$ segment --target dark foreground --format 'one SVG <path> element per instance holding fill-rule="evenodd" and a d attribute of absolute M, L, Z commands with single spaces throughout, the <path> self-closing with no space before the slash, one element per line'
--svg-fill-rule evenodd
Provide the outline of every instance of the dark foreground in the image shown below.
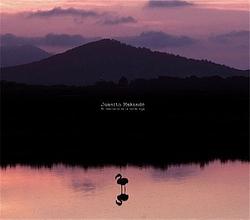
<path fill-rule="evenodd" d="M 163 166 L 175 163 L 197 162 L 204 163 L 214 159 L 229 160 L 249 160 L 249 129 L 248 125 L 249 114 L 248 78 L 237 77 L 228 79 L 214 78 L 195 79 L 189 78 L 184 80 L 164 78 L 153 81 L 140 81 L 134 82 L 129 85 L 121 81 L 119 85 L 103 82 L 91 87 L 39 86 L 31 86 L 5 82 L 1 82 L 2 99 L 1 108 L 1 165 L 20 163 L 33 164 L 50 164 L 61 162 L 70 164 L 95 165 L 113 164 L 120 165 L 130 164 Z M 140 103 L 145 103 L 145 112 L 129 108 L 129 111 L 107 110 L 102 111 L 100 106 L 103 102 L 108 103 L 121 103 L 125 102 Z"/>

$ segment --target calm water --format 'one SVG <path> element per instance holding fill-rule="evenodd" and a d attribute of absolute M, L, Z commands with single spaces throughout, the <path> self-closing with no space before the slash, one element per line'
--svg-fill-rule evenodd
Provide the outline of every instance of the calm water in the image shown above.
<path fill-rule="evenodd" d="M 24 166 L 13 167 L 5 169 L 1 169 L 1 218 L 37 218 L 41 219 L 54 218 L 100 218 L 107 219 L 112 218 L 116 219 L 119 218 L 123 219 L 128 218 L 140 219 L 147 218 L 151 219 L 164 218 L 176 219 L 185 218 L 206 219 L 211 218 L 224 219 L 228 218 L 233 219 L 249 219 L 249 163 L 233 162 L 222 164 L 219 162 L 213 162 L 203 168 L 197 165 L 172 166 L 165 170 L 156 169 L 149 167 L 145 168 L 141 168 L 129 166 L 125 168 L 114 167 L 96 168 L 85 169 L 80 167 L 66 167 L 62 165 L 56 165 L 52 169 L 44 168 L 37 169 Z M 116 204 L 117 198 L 121 189 L 114 178 L 118 172 L 129 179 L 126 189 L 127 201 L 123 201 L 121 206 Z"/>

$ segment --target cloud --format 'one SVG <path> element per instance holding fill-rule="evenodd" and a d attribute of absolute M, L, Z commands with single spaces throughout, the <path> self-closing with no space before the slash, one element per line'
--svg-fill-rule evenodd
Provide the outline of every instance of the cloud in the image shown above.
<path fill-rule="evenodd" d="M 56 7 L 54 8 L 49 10 L 45 10 L 43 11 L 39 10 L 34 12 L 29 12 L 27 18 L 48 18 L 55 17 L 70 16 L 74 18 L 74 22 L 78 24 L 82 24 L 83 19 L 86 18 L 91 18 L 98 19 L 97 23 L 107 25 L 115 25 L 129 23 L 136 23 L 137 21 L 136 19 L 131 16 L 122 17 L 116 16 L 116 17 L 110 12 L 104 12 L 100 13 L 93 10 L 86 10 L 74 8 L 66 8 L 64 9 L 60 7 Z"/>
<path fill-rule="evenodd" d="M 56 34 L 50 33 L 41 37 L 22 37 L 11 34 L 0 35 L 1 45 L 23 45 L 46 46 L 53 46 L 70 47 L 79 46 L 86 43 L 97 40 L 102 39 L 99 37 L 87 38 L 80 35 Z M 134 46 L 145 47 L 153 49 L 160 49 L 168 47 L 179 47 L 191 45 L 197 42 L 198 40 L 191 38 L 187 36 L 177 36 L 168 34 L 163 32 L 158 32 L 150 31 L 148 32 L 144 32 L 139 35 L 135 36 L 125 37 L 116 37 L 117 40 L 121 41 Z M 118 21 L 111 21 L 116 24 L 119 22 L 130 22 L 125 19 L 125 21 L 120 21 L 118 18 Z M 111 23 L 107 25 L 112 25 Z"/>
<path fill-rule="evenodd" d="M 0 36 L 1 44 L 1 45 L 5 46 L 22 45 L 26 45 L 45 46 L 54 46 L 71 47 L 78 46 L 86 43 L 92 41 L 99 39 L 97 38 L 86 38 L 80 35 L 57 34 L 56 34 L 50 33 L 45 36 L 41 37 L 22 37 L 11 34 L 5 34 Z"/>
<path fill-rule="evenodd" d="M 60 34 L 48 34 L 43 38 L 42 39 L 40 43 L 45 45 L 52 46 L 77 46 L 83 44 L 87 42 L 86 38 L 85 38 L 80 35 L 76 35 Z"/>
<path fill-rule="evenodd" d="M 103 24 L 108 25 L 115 25 L 127 23 L 136 23 L 137 21 L 136 19 L 130 16 L 126 16 L 128 17 L 120 17 L 112 18 L 108 18 L 103 21 Z"/>
<path fill-rule="evenodd" d="M 145 47 L 153 49 L 159 49 L 167 47 L 178 47 L 190 45 L 195 43 L 198 40 L 185 36 L 178 36 L 172 35 L 162 32 L 148 31 L 150 32 L 144 32 L 137 36 L 116 38 L 119 40 L 132 45 L 136 46 Z"/>
<path fill-rule="evenodd" d="M 147 5 L 150 8 L 169 8 L 180 7 L 191 6 L 194 4 L 186 1 L 176 0 L 150 0 Z"/>
<path fill-rule="evenodd" d="M 214 36 L 210 37 L 210 40 L 215 42 L 225 44 L 232 43 L 236 43 L 236 42 L 240 43 L 245 43 L 249 44 L 250 31 L 244 30 L 240 31 L 234 31 L 227 33 Z"/>
<path fill-rule="evenodd" d="M 23 37 L 19 37 L 9 33 L 7 34 L 1 35 L 0 38 L 1 46 L 6 46 L 21 45 L 30 44 L 29 42 L 29 38 Z"/>
<path fill-rule="evenodd" d="M 90 10 L 86 10 L 73 8 L 68 8 L 64 9 L 60 7 L 56 7 L 54 8 L 49 10 L 45 10 L 43 11 L 39 10 L 34 12 L 29 13 L 28 17 L 30 18 L 34 17 L 38 17 L 43 18 L 49 17 L 66 16 L 78 16 L 82 18 L 91 17 L 97 17 L 101 16 L 100 14 L 95 11 Z"/>

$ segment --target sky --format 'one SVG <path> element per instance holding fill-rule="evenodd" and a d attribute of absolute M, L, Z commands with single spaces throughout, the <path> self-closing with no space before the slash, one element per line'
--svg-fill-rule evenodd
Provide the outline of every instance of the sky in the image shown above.
<path fill-rule="evenodd" d="M 92 7 L 121 6 L 140 6 L 144 4 L 147 4 L 147 0 L 125 0 L 127 1 L 121 0 L 81 0 L 15 0 L 17 1 L 9 0 L 2 0 L 0 4 L 2 11 L 9 12 L 15 12 L 27 10 L 47 9 L 51 7 L 54 7 L 59 5 L 63 7 Z M 187 3 L 197 5 L 198 7 L 229 10 L 249 10 L 248 0 L 189 0 L 185 1 L 177 0 L 170 1 L 167 2 L 172 2 L 171 5 L 189 5 Z M 173 2 L 182 2 L 178 4 L 174 4 Z M 162 2 L 161 5 L 165 5 Z M 168 5 L 170 4 L 165 4 Z"/>
<path fill-rule="evenodd" d="M 249 68 L 249 11 L 249 0 L 133 0 L 112 0 L 18 0 L 3 0 L 0 2 L 1 14 L 1 24 L 0 35 L 10 33 L 15 36 L 28 38 L 33 37 L 43 37 L 49 34 L 59 35 L 80 35 L 86 38 L 113 38 L 126 39 L 125 42 L 131 42 L 131 37 L 138 37 L 133 43 L 140 46 L 145 46 L 141 43 L 146 41 L 146 46 L 152 49 L 175 53 L 193 58 L 207 59 L 238 68 L 245 69 Z M 70 48 L 63 45 L 53 45 L 38 45 L 41 47 L 55 53 Z M 161 47 L 155 47 L 152 42 L 158 41 L 161 42 L 166 40 L 162 34 L 173 37 Z M 188 38 L 193 40 L 193 44 L 189 43 L 175 44 L 175 37 L 180 42 Z M 151 33 L 145 41 L 145 35 L 141 36 L 144 33 Z"/>

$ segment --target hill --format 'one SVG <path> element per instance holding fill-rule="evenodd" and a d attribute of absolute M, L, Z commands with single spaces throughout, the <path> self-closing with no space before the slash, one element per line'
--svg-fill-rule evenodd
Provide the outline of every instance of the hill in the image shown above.
<path fill-rule="evenodd" d="M 41 60 L 49 57 L 52 55 L 43 50 L 37 47 L 30 45 L 23 45 L 21 46 L 2 46 L 0 47 L 1 55 L 0 63 L 1 67 L 15 66 L 18 65 L 30 63 L 32 62 Z"/>
<path fill-rule="evenodd" d="M 172 76 L 181 77 L 193 75 L 200 76 L 209 76 L 218 75 L 222 77 L 237 75 L 247 75 L 247 72 L 222 65 L 203 60 L 196 60 L 161 52 L 154 52 L 145 48 L 138 48 L 121 43 L 115 40 L 105 39 L 89 43 L 82 46 L 71 49 L 62 54 L 58 54 L 43 60 L 29 64 L 13 67 L 1 68 L 2 79 L 12 81 L 35 84 L 60 84 L 71 85 L 92 84 L 101 79 L 116 81 L 124 76 L 129 79 L 142 78 L 146 79 L 150 78 L 154 78 L 158 76 Z"/>

